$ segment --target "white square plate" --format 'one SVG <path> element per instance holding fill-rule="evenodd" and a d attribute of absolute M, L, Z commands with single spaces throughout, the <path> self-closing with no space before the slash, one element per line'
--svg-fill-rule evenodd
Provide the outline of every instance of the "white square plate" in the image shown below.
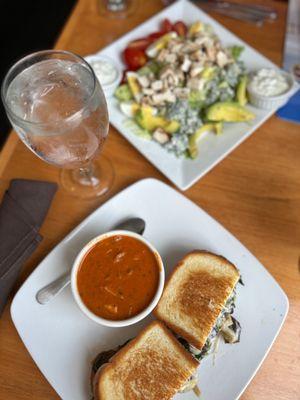
<path fill-rule="evenodd" d="M 212 400 L 233 400 L 238 398 L 253 376 L 263 360 L 280 330 L 288 310 L 288 301 L 286 295 L 272 277 L 245 247 L 218 223 L 197 206 L 173 189 L 155 179 L 145 179 L 131 186 L 100 207 L 86 219 L 74 230 L 44 259 L 27 280 L 15 296 L 11 308 L 12 319 L 24 343 L 35 362 L 62 399 L 67 400 L 88 400 L 90 396 L 89 379 L 92 359 L 102 350 L 112 348 L 137 334 L 144 325 L 148 323 L 151 317 L 137 324 L 124 328 L 107 328 L 99 326 L 83 315 L 73 300 L 70 288 L 66 289 L 46 306 L 39 305 L 35 299 L 36 291 L 70 268 L 75 257 L 85 243 L 97 235 L 111 229 L 116 224 L 122 220 L 134 216 L 142 217 L 146 222 L 145 237 L 151 241 L 161 254 L 165 264 L 167 276 L 179 259 L 186 253 L 194 249 L 206 249 L 224 256 L 237 265 L 241 272 L 245 286 L 238 285 L 238 295 L 235 316 L 241 322 L 242 330 L 240 343 L 232 345 L 221 343 L 216 357 L 210 356 L 202 362 L 199 368 L 199 385 L 203 394 L 203 399 Z M 189 393 L 177 395 L 176 399 L 196 400 L 195 394 Z"/>
<path fill-rule="evenodd" d="M 248 106 L 256 115 L 255 120 L 250 123 L 234 123 L 225 125 L 223 135 L 219 136 L 208 134 L 199 142 L 199 157 L 195 160 L 177 158 L 153 141 L 149 141 L 136 136 L 124 123 L 128 118 L 124 116 L 119 109 L 117 100 L 111 96 L 108 101 L 110 121 L 120 133 L 181 190 L 186 190 L 232 151 L 236 147 L 249 136 L 276 111 L 276 108 L 268 111 Z M 180 0 L 157 14 L 98 53 L 112 58 L 123 71 L 125 67 L 121 58 L 122 52 L 131 40 L 146 36 L 158 30 L 161 22 L 164 18 L 168 18 L 172 21 L 183 20 L 187 25 L 199 20 L 211 25 L 225 46 L 235 45 L 241 45 L 245 47 L 242 58 L 248 70 L 254 70 L 262 68 L 277 68 L 277 66 L 254 49 L 229 31 L 190 2 L 186 0 Z"/>

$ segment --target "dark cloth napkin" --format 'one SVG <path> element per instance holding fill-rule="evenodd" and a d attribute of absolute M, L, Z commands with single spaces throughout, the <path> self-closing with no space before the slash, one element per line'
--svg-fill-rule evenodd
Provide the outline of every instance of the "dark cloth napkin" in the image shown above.
<path fill-rule="evenodd" d="M 17 279 L 23 264 L 36 248 L 43 238 L 39 233 L 39 229 L 45 218 L 57 188 L 57 184 L 49 182 L 16 179 L 11 181 L 9 188 L 4 194 L 0 208 L 0 316 L 3 310 L 10 292 Z"/>

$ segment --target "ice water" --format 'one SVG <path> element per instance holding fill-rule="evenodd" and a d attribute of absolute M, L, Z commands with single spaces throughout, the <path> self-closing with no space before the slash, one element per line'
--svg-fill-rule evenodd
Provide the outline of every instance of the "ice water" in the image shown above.
<path fill-rule="evenodd" d="M 86 66 L 69 61 L 49 59 L 35 64 L 24 70 L 12 80 L 8 89 L 6 99 L 8 106 L 14 113 L 9 115 L 13 125 L 27 146 L 33 150 L 38 156 L 50 163 L 68 168 L 74 168 L 88 162 L 94 158 L 101 146 L 107 134 L 108 123 L 104 97 L 101 90 L 95 90 L 93 77 L 90 70 Z"/>

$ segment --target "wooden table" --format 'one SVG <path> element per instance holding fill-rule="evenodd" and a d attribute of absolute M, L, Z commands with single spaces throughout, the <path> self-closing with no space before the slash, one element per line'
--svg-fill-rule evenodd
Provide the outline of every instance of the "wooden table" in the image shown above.
<path fill-rule="evenodd" d="M 248 247 L 268 269 L 288 295 L 290 302 L 290 310 L 285 324 L 268 357 L 242 397 L 243 400 L 265 400 L 276 399 L 293 400 L 300 399 L 300 194 L 300 127 L 280 120 L 274 116 L 223 161 L 184 194 L 202 207 L 228 229 Z M 96 207 L 125 187 L 145 177 L 154 177 L 170 184 L 165 177 L 161 174 L 119 134 L 112 127 L 104 152 L 113 162 L 116 172 L 116 177 L 112 190 L 105 198 L 84 202 L 71 197 L 62 190 L 58 191 L 48 216 L 42 228 L 43 242 L 27 263 L 15 288 L 14 293 L 30 273 L 43 258 L 62 238 Z M 0 321 L 0 399 L 10 400 L 27 399 L 57 399 L 58 397 L 29 356 L 12 323 L 8 304 Z M 163 6 L 159 0 L 146 1 L 134 16 L 123 22 L 104 19 L 97 12 L 96 0 L 79 0 L 57 43 L 56 48 L 65 49 L 84 55 L 97 51 L 160 10 Z M 2 195 L 12 178 L 26 178 L 58 181 L 58 170 L 38 159 L 17 138 L 16 134 L 12 133 L 3 149 L 0 159 L 0 190 Z M 216 15 L 213 16 L 240 37 L 279 65 L 281 61 L 285 26 L 286 4 L 282 2 L 267 1 L 279 11 L 279 19 L 274 23 L 267 23 L 262 28 Z"/>

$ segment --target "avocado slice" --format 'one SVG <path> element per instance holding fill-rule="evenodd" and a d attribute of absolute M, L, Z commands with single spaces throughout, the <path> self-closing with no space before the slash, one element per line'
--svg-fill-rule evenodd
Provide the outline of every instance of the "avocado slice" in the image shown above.
<path fill-rule="evenodd" d="M 123 123 L 124 127 L 129 130 L 135 135 L 143 139 L 147 140 L 151 140 L 152 138 L 152 137 L 151 133 L 146 130 L 142 128 L 131 118 L 126 120 Z"/>
<path fill-rule="evenodd" d="M 136 113 L 135 116 L 135 120 L 141 128 L 145 129 L 150 132 L 154 130 L 158 127 L 163 125 L 164 121 L 164 119 L 158 116 L 153 115 L 153 111 L 151 107 L 146 106 L 142 106 Z"/>
<path fill-rule="evenodd" d="M 216 72 L 216 68 L 213 66 L 208 66 L 210 67 L 205 67 L 201 73 L 201 78 L 208 80 L 210 80 L 214 78 Z"/>
<path fill-rule="evenodd" d="M 235 45 L 230 47 L 229 48 L 229 49 L 233 58 L 233 59 L 237 61 L 240 57 L 241 54 L 244 50 L 244 46 Z"/>
<path fill-rule="evenodd" d="M 190 27 L 188 31 L 188 36 L 191 37 L 192 37 L 199 32 L 201 32 L 203 30 L 204 26 L 202 22 L 198 21 L 194 23 L 190 26 Z"/>
<path fill-rule="evenodd" d="M 203 107 L 206 95 L 206 91 L 204 90 L 193 90 L 189 93 L 188 98 L 188 102 L 191 108 L 196 109 L 200 109 Z"/>
<path fill-rule="evenodd" d="M 238 122 L 250 121 L 256 117 L 252 112 L 248 110 L 243 106 L 236 102 L 217 102 L 209 107 L 206 111 L 206 118 L 210 121 Z"/>
<path fill-rule="evenodd" d="M 150 132 L 153 131 L 159 127 L 163 128 L 166 132 L 170 134 L 175 133 L 179 129 L 180 125 L 177 121 L 170 121 L 160 116 L 153 115 L 153 109 L 148 106 L 143 106 L 135 113 L 135 120 L 141 128 L 145 129 Z"/>
<path fill-rule="evenodd" d="M 245 75 L 243 75 L 240 79 L 237 87 L 236 94 L 236 99 L 237 101 L 241 106 L 245 106 L 247 103 L 247 93 L 246 88 L 247 90 L 248 77 Z"/>
<path fill-rule="evenodd" d="M 207 123 L 205 124 L 197 130 L 194 134 L 189 137 L 189 149 L 188 147 L 190 158 L 195 159 L 198 155 L 198 153 L 197 142 L 204 132 L 211 131 L 215 132 L 217 135 L 222 133 L 222 124 L 221 122 L 218 122 L 214 123 Z"/>
<path fill-rule="evenodd" d="M 218 135 L 222 134 L 223 128 L 223 123 L 221 122 L 216 122 L 212 125 L 214 125 L 212 129 L 216 134 L 217 135 Z"/>
<path fill-rule="evenodd" d="M 156 76 L 161 68 L 161 67 L 158 62 L 154 61 L 155 60 L 150 60 L 147 64 L 142 67 L 137 71 L 138 75 L 142 76 L 146 76 L 152 73 Z"/>
<path fill-rule="evenodd" d="M 178 121 L 174 120 L 170 121 L 166 121 L 167 123 L 163 128 L 167 133 L 172 134 L 176 133 L 179 129 L 180 127 L 180 123 Z"/>
<path fill-rule="evenodd" d="M 133 98 L 132 93 L 130 89 L 128 84 L 123 84 L 118 87 L 117 88 L 114 94 L 116 98 L 120 101 L 128 101 L 132 99 Z"/>

